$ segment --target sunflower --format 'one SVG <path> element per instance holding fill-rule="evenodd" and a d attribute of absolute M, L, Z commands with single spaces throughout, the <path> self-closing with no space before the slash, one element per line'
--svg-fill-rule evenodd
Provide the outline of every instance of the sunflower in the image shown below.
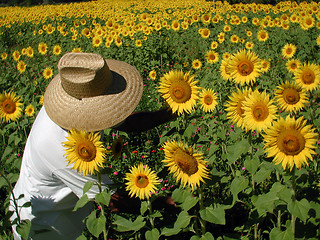
<path fill-rule="evenodd" d="M 93 175 L 95 171 L 99 172 L 99 167 L 103 167 L 103 163 L 106 162 L 104 158 L 106 150 L 103 145 L 103 144 L 100 140 L 100 133 L 91 133 L 81 130 L 72 129 L 69 133 L 67 137 L 67 141 L 62 143 L 65 150 L 65 155 L 68 165 L 74 163 L 72 168 L 79 172 L 83 173 L 84 176 L 88 174 Z"/>
<path fill-rule="evenodd" d="M 209 172 L 206 167 L 207 163 L 203 158 L 202 153 L 194 153 L 192 147 L 185 147 L 182 142 L 177 142 L 174 140 L 165 142 L 164 147 L 165 159 L 161 161 L 166 164 L 165 166 L 169 168 L 170 173 L 173 173 L 174 177 L 175 177 L 177 182 L 181 181 L 184 188 L 187 185 L 191 187 L 193 192 L 195 188 L 200 186 L 200 182 L 204 182 L 204 178 L 209 178 Z"/>
<path fill-rule="evenodd" d="M 119 158 L 122 154 L 124 145 L 123 142 L 122 138 L 120 137 L 116 139 L 113 143 L 111 148 L 111 152 L 113 156 L 115 159 Z"/>
<path fill-rule="evenodd" d="M 196 59 L 192 61 L 192 66 L 194 69 L 198 69 L 201 68 L 202 64 L 200 60 L 198 59 Z"/>
<path fill-rule="evenodd" d="M 207 28 L 202 28 L 204 29 L 199 29 L 199 34 L 200 32 L 201 37 L 207 39 L 205 38 L 209 38 L 210 34 L 210 30 Z"/>
<path fill-rule="evenodd" d="M 72 52 L 82 52 L 82 49 L 80 48 L 74 48 L 73 47 Z"/>
<path fill-rule="evenodd" d="M 243 126 L 243 116 L 244 118 L 243 102 L 247 96 L 252 93 L 252 89 L 250 88 L 245 88 L 243 89 L 237 89 L 237 92 L 233 92 L 229 98 L 229 102 L 228 100 L 226 105 L 225 105 L 227 113 L 227 119 L 229 119 L 230 120 L 232 124 L 236 124 L 237 126 L 242 128 Z"/>
<path fill-rule="evenodd" d="M 234 34 L 230 37 L 230 41 L 233 43 L 235 43 L 239 42 L 239 37 L 235 34 Z"/>
<path fill-rule="evenodd" d="M 220 71 L 221 75 L 224 80 L 231 80 L 231 75 L 230 75 L 231 73 L 229 69 L 229 59 L 223 59 L 220 66 Z"/>
<path fill-rule="evenodd" d="M 305 63 L 297 69 L 296 70 L 294 73 L 294 77 L 295 81 L 305 89 L 311 91 L 316 89 L 319 87 L 320 79 L 320 73 L 319 66 L 315 64 Z"/>
<path fill-rule="evenodd" d="M 42 106 L 44 103 L 44 95 L 41 95 L 39 99 L 39 102 Z"/>
<path fill-rule="evenodd" d="M 254 44 L 253 42 L 246 42 L 245 47 L 247 48 L 245 49 L 251 50 L 253 48 Z"/>
<path fill-rule="evenodd" d="M 43 72 L 43 76 L 46 80 L 47 79 L 51 78 L 53 74 L 53 70 L 49 67 L 47 67 Z"/>
<path fill-rule="evenodd" d="M 138 40 L 135 41 L 135 46 L 137 47 L 141 47 L 142 45 L 142 41 L 138 39 Z"/>
<path fill-rule="evenodd" d="M 3 52 L 1 55 L 1 59 L 3 60 L 7 59 L 8 55 L 6 52 Z"/>
<path fill-rule="evenodd" d="M 230 71 L 231 78 L 233 79 L 235 83 L 239 84 L 242 86 L 245 84 L 250 84 L 256 81 L 256 78 L 260 76 L 261 68 L 261 61 L 256 54 L 250 51 L 242 50 L 241 50 L 230 58 L 228 70 Z"/>
<path fill-rule="evenodd" d="M 198 99 L 198 92 L 200 88 L 196 85 L 197 81 L 194 81 L 194 75 L 190 76 L 190 72 L 184 74 L 181 70 L 177 71 L 173 70 L 163 76 L 160 80 L 160 85 L 158 89 L 162 96 L 171 108 L 173 113 L 177 112 L 179 116 L 184 112 L 191 113 Z"/>
<path fill-rule="evenodd" d="M 286 58 L 292 58 L 296 51 L 296 46 L 292 44 L 286 44 L 282 49 L 282 55 Z"/>
<path fill-rule="evenodd" d="M 39 42 L 38 49 L 39 53 L 43 55 L 46 54 L 47 50 L 47 44 L 46 44 L 42 42 L 40 44 Z"/>
<path fill-rule="evenodd" d="M 271 126 L 265 131 L 264 138 L 265 145 L 264 149 L 267 154 L 267 157 L 274 157 L 273 161 L 276 164 L 282 164 L 283 169 L 288 169 L 292 170 L 295 165 L 299 170 L 304 164 L 308 165 L 308 159 L 312 160 L 312 154 L 315 154 L 315 150 L 318 134 L 314 132 L 311 125 L 306 125 L 307 121 L 301 117 L 297 120 L 287 115 L 286 119 L 280 118 Z"/>
<path fill-rule="evenodd" d="M 217 105 L 218 104 L 217 99 L 218 99 L 214 90 L 212 89 L 203 89 L 201 93 L 200 94 L 200 98 L 201 108 L 202 108 L 204 112 L 213 112 L 213 111 Z"/>
<path fill-rule="evenodd" d="M 151 193 L 155 193 L 157 189 L 155 185 L 159 184 L 158 178 L 155 172 L 151 170 L 148 166 L 144 166 L 141 162 L 136 168 L 135 166 L 131 168 L 130 173 L 126 173 L 126 177 L 125 180 L 127 180 L 126 185 L 126 190 L 129 191 L 129 195 L 132 197 L 136 197 L 140 198 L 140 200 L 148 199 L 151 197 Z"/>
<path fill-rule="evenodd" d="M 301 62 L 299 60 L 295 59 L 291 59 L 287 61 L 286 66 L 287 70 L 292 73 L 301 66 Z"/>
<path fill-rule="evenodd" d="M 20 58 L 21 55 L 20 54 L 18 50 L 17 50 L 15 51 L 14 51 L 12 55 L 13 59 L 17 62 Z"/>
<path fill-rule="evenodd" d="M 30 117 L 32 117 L 34 115 L 35 111 L 34 106 L 32 104 L 28 104 L 30 105 L 26 106 L 25 110 L 25 114 Z"/>
<path fill-rule="evenodd" d="M 273 100 L 270 100 L 269 96 L 265 91 L 261 93 L 257 90 L 248 95 L 243 102 L 243 111 L 244 109 L 243 118 L 243 127 L 247 130 L 245 131 L 252 130 L 256 130 L 257 132 L 261 132 L 271 125 L 273 121 L 277 116 L 276 114 L 277 110 L 276 106 L 273 104 Z"/>
<path fill-rule="evenodd" d="M 282 110 L 291 113 L 293 112 L 296 113 L 300 111 L 308 101 L 307 99 L 306 90 L 305 90 L 300 86 L 296 83 L 291 83 L 287 81 L 286 82 L 278 86 L 276 90 L 275 91 L 275 99 Z"/>
<path fill-rule="evenodd" d="M 261 71 L 263 72 L 267 72 L 268 71 L 270 67 L 270 63 L 266 60 L 261 60 Z"/>
<path fill-rule="evenodd" d="M 175 20 L 173 20 L 171 26 L 174 31 L 179 31 L 180 27 L 180 25 L 179 21 Z"/>
<path fill-rule="evenodd" d="M 219 61 L 219 54 L 217 52 L 210 50 L 206 53 L 206 58 L 207 62 L 212 64 L 215 63 Z"/>
<path fill-rule="evenodd" d="M 53 48 L 53 54 L 57 56 L 61 54 L 61 47 L 59 45 L 55 45 Z"/>
<path fill-rule="evenodd" d="M 0 118 L 4 120 L 6 122 L 14 121 L 20 117 L 22 110 L 20 106 L 23 104 L 19 101 L 21 101 L 21 98 L 17 96 L 15 92 L 8 92 L 10 93 L 5 92 L 4 93 L 0 95 Z"/>
<path fill-rule="evenodd" d="M 210 46 L 212 50 L 213 49 L 216 49 L 218 46 L 219 45 L 217 41 L 212 41 Z M 320 45 L 320 44 L 319 43 L 319 45 Z"/>
<path fill-rule="evenodd" d="M 263 41 L 264 42 L 268 40 L 269 36 L 268 32 L 265 30 L 260 30 L 257 35 L 259 41 Z"/>
<path fill-rule="evenodd" d="M 96 36 L 92 38 L 92 43 L 93 47 L 99 47 L 102 43 L 103 42 L 101 37 L 97 36 Z"/>
<path fill-rule="evenodd" d="M 157 75 L 155 70 L 153 70 L 149 72 L 149 77 L 153 80 L 155 80 Z"/>
<path fill-rule="evenodd" d="M 25 72 L 26 68 L 26 66 L 25 62 L 20 60 L 17 64 L 17 68 L 20 73 L 21 73 Z"/>
<path fill-rule="evenodd" d="M 32 47 L 30 45 L 26 50 L 26 55 L 29 57 L 33 57 L 34 56 L 34 52 Z"/>

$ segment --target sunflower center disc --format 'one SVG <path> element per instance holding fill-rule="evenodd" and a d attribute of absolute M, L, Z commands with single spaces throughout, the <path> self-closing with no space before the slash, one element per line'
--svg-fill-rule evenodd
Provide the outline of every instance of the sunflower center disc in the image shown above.
<path fill-rule="evenodd" d="M 137 175 L 136 182 L 136 186 L 140 188 L 144 188 L 149 184 L 149 180 L 148 180 L 147 176 L 143 175 L 139 175 L 138 177 Z"/>
<path fill-rule="evenodd" d="M 190 175 L 188 176 L 195 174 L 198 170 L 198 164 L 196 160 L 193 156 L 191 156 L 179 148 L 175 151 L 174 156 L 175 161 L 180 169 L 184 172 L 183 173 Z"/>
<path fill-rule="evenodd" d="M 295 89 L 285 89 L 283 95 L 284 97 L 284 101 L 285 99 L 286 103 L 291 104 L 295 104 L 300 101 L 300 96 L 297 90 Z"/>
<path fill-rule="evenodd" d="M 95 158 L 96 154 L 96 150 L 93 144 L 87 143 L 81 143 L 78 147 L 78 153 L 79 155 L 84 161 L 89 162 L 91 161 Z"/>
<path fill-rule="evenodd" d="M 286 51 L 287 54 L 291 54 L 292 53 L 292 49 L 291 48 L 287 48 Z"/>
<path fill-rule="evenodd" d="M 191 97 L 191 88 L 187 82 L 182 81 L 178 81 L 178 82 L 172 84 L 169 91 L 170 93 L 170 95 L 175 102 L 180 103 L 184 103 L 188 101 Z"/>
<path fill-rule="evenodd" d="M 251 74 L 253 70 L 251 64 L 247 62 L 243 62 L 239 64 L 238 67 L 239 73 L 243 76 L 247 76 Z"/>
<path fill-rule="evenodd" d="M 255 106 L 253 110 L 253 114 L 254 118 L 258 121 L 262 121 L 266 119 L 268 115 L 268 108 L 267 110 L 265 106 L 257 105 L 259 106 Z"/>
<path fill-rule="evenodd" d="M 281 151 L 288 155 L 296 155 L 298 154 L 304 149 L 305 145 L 305 140 L 301 133 L 299 131 L 290 129 L 279 134 L 277 141 L 277 145 Z"/>
<path fill-rule="evenodd" d="M 2 105 L 3 106 L 3 110 L 8 114 L 11 114 L 15 112 L 16 108 L 16 104 L 14 102 L 9 99 L 8 99 L 4 101 Z"/>
<path fill-rule="evenodd" d="M 302 80 L 304 84 L 310 84 L 314 83 L 315 77 L 313 73 L 314 72 L 309 71 L 307 72 L 305 72 L 302 77 Z"/>
<path fill-rule="evenodd" d="M 210 95 L 206 95 L 204 98 L 204 103 L 207 105 L 211 105 L 213 101 L 212 97 Z"/>

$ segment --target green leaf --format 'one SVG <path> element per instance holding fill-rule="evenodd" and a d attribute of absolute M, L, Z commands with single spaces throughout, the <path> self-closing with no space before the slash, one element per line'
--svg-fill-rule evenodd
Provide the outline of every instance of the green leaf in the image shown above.
<path fill-rule="evenodd" d="M 2 154 L 1 160 L 4 160 L 10 153 L 11 155 L 12 147 L 8 145 L 5 149 Z"/>
<path fill-rule="evenodd" d="M 164 227 L 162 230 L 161 235 L 168 236 L 176 235 L 182 230 L 179 228 L 170 228 Z"/>
<path fill-rule="evenodd" d="M 294 235 L 291 228 L 288 228 L 284 231 L 282 231 L 278 228 L 273 228 L 270 232 L 270 240 L 290 240 L 294 239 Z"/>
<path fill-rule="evenodd" d="M 142 201 L 141 203 L 140 212 L 141 216 L 142 215 L 147 211 L 148 207 L 148 202 L 146 201 Z"/>
<path fill-rule="evenodd" d="M 240 158 L 242 154 L 247 153 L 249 150 L 250 145 L 246 139 L 240 141 L 235 143 L 234 145 L 228 146 L 227 145 L 227 149 L 228 157 L 227 155 L 228 162 L 229 164 L 233 163 Z"/>
<path fill-rule="evenodd" d="M 91 188 L 94 184 L 94 182 L 88 181 L 87 181 L 84 186 L 83 189 L 83 196 L 90 188 L 91 190 Z"/>
<path fill-rule="evenodd" d="M 102 203 L 103 205 L 108 206 L 110 201 L 111 196 L 110 192 L 106 192 L 106 190 L 103 191 L 103 192 L 96 194 L 95 199 L 98 203 Z"/>
<path fill-rule="evenodd" d="M 199 240 L 214 240 L 214 239 L 213 235 L 209 232 L 206 232 L 204 235 L 203 234 Z"/>
<path fill-rule="evenodd" d="M 303 199 L 299 201 L 298 200 L 292 201 L 289 202 L 287 206 L 289 212 L 293 215 L 297 217 L 303 221 L 303 222 L 307 222 L 306 221 L 308 217 L 308 213 L 310 209 L 310 203 L 305 199 Z"/>
<path fill-rule="evenodd" d="M 76 210 L 83 207 L 90 201 L 87 195 L 86 194 L 82 196 L 77 202 L 73 210 L 73 211 L 77 211 Z"/>
<path fill-rule="evenodd" d="M 87 239 L 84 235 L 80 235 L 80 236 L 75 239 L 77 240 L 87 240 Z"/>
<path fill-rule="evenodd" d="M 17 227 L 16 229 L 19 234 L 20 234 L 23 239 L 28 239 L 31 227 L 31 221 L 29 220 L 23 220 Z"/>
<path fill-rule="evenodd" d="M 146 240 L 158 240 L 160 236 L 160 235 L 159 231 L 155 228 L 151 230 L 148 230 L 145 234 L 145 236 Z"/>
<path fill-rule="evenodd" d="M 196 235 L 194 235 L 189 239 L 192 240 L 199 240 L 201 238 Z"/>
<path fill-rule="evenodd" d="M 138 231 L 143 227 L 145 226 L 144 218 L 143 218 L 140 214 L 132 224 L 132 230 L 134 231 Z"/>
<path fill-rule="evenodd" d="M 104 215 L 100 215 L 97 219 L 96 214 L 96 210 L 94 211 L 92 211 L 90 215 L 88 217 L 86 223 L 87 229 L 88 227 L 89 232 L 97 238 L 102 232 L 105 227 L 106 223 L 106 219 Z"/>
<path fill-rule="evenodd" d="M 231 184 L 230 189 L 233 195 L 233 199 L 234 201 L 238 200 L 238 193 L 244 190 L 248 185 L 249 181 L 245 177 L 241 176 L 234 178 Z"/>
<path fill-rule="evenodd" d="M 253 178 L 256 183 L 258 184 L 265 180 L 270 176 L 271 172 L 271 170 L 263 168 L 261 168 L 258 172 L 254 174 Z"/>
<path fill-rule="evenodd" d="M 270 190 L 270 192 L 266 194 L 262 194 L 257 196 L 257 200 L 254 203 L 260 215 L 264 215 L 266 211 L 269 212 L 273 212 L 273 211 L 275 207 L 275 201 L 279 200 L 279 199 L 276 192 L 271 192 Z"/>
<path fill-rule="evenodd" d="M 184 199 L 186 200 L 179 206 L 185 211 L 188 211 L 189 210 L 196 205 L 198 201 L 198 197 L 188 196 Z"/>
<path fill-rule="evenodd" d="M 248 172 L 249 171 L 251 174 L 255 173 L 258 168 L 260 164 L 260 162 L 259 157 L 255 156 L 252 159 L 248 157 L 246 159 L 244 162 L 244 166 Z"/>
<path fill-rule="evenodd" d="M 200 214 L 201 218 L 208 222 L 214 223 L 216 224 L 225 225 L 225 210 L 222 208 L 221 207 L 215 208 L 214 209 L 212 205 L 202 210 L 200 210 Z"/>
<path fill-rule="evenodd" d="M 183 211 L 178 215 L 177 219 L 174 224 L 174 228 L 178 228 L 182 229 L 187 227 L 190 221 L 191 217 L 188 213 L 187 211 Z"/>
<path fill-rule="evenodd" d="M 122 232 L 131 231 L 132 229 L 132 222 L 129 220 L 121 216 L 117 215 L 115 217 L 115 221 L 112 223 L 115 224 L 117 226 L 116 229 L 118 231 Z"/>

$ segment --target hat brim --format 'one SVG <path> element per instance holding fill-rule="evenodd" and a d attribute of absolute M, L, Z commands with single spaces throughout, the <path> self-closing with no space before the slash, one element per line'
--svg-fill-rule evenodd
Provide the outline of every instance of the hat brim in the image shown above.
<path fill-rule="evenodd" d="M 125 62 L 115 60 L 105 59 L 106 62 L 112 74 L 113 78 L 112 84 L 105 93 L 98 96 L 79 99 L 73 97 L 64 91 L 59 74 L 55 76 L 49 84 L 44 95 L 44 106 L 48 115 L 55 123 L 61 127 L 69 130 L 74 128 L 79 130 L 94 131 L 102 130 L 116 125 L 128 117 L 134 110 L 140 101 L 143 91 L 143 83 L 141 75 L 136 68 Z"/>

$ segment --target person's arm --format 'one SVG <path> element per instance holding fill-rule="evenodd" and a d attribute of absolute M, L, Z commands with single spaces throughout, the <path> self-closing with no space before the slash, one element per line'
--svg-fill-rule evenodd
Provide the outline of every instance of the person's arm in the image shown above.
<path fill-rule="evenodd" d="M 119 125 L 112 127 L 112 129 L 115 129 L 120 131 L 131 132 L 139 132 L 146 131 L 164 123 L 168 122 L 175 119 L 177 116 L 173 114 L 172 113 L 170 109 L 163 109 L 158 111 L 150 112 L 137 112 L 133 113 L 127 118 Z"/>

